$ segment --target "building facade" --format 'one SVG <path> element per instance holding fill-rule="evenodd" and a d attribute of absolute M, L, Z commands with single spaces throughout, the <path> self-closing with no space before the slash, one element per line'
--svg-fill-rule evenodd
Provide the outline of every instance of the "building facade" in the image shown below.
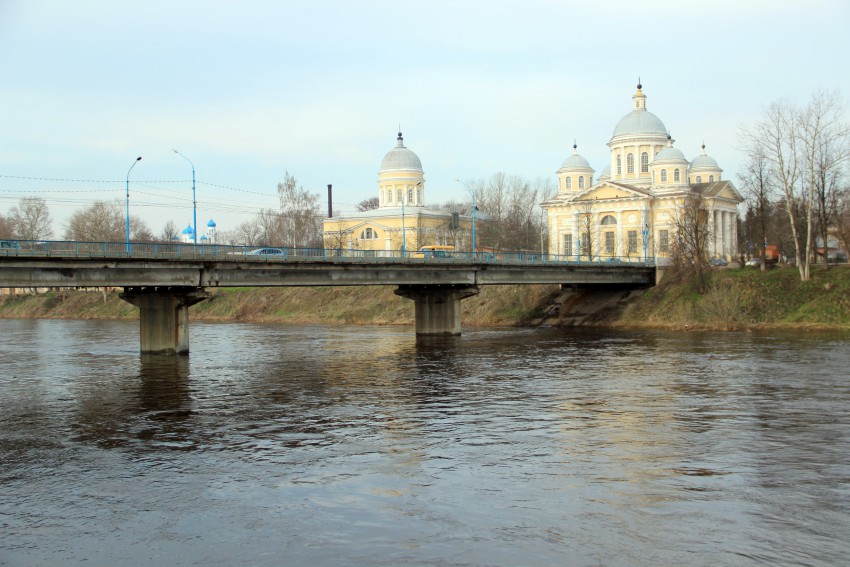
<path fill-rule="evenodd" d="M 663 122 L 646 108 L 646 97 L 639 83 L 632 99 L 632 109 L 616 125 L 608 144 L 610 159 L 597 177 L 587 160 L 578 154 L 576 145 L 557 171 L 558 189 L 556 196 L 542 204 L 547 213 L 550 236 L 549 253 L 578 258 L 637 257 L 669 257 L 678 222 L 689 199 L 700 198 L 708 213 L 709 256 L 730 259 L 737 257 L 737 205 L 744 200 L 731 182 L 722 178 L 722 171 L 715 160 L 706 154 L 704 144 L 700 154 L 690 161 L 676 148 Z"/>
<path fill-rule="evenodd" d="M 325 248 L 351 251 L 360 250 L 369 255 L 381 255 L 392 256 L 404 250 L 408 252 L 414 251 L 425 245 L 449 245 L 460 251 L 469 246 L 471 230 L 471 217 L 462 214 L 430 209 L 426 205 L 426 182 L 421 162 L 417 154 L 405 146 L 402 133 L 398 132 L 396 145 L 383 158 L 378 175 L 378 205 L 376 209 L 353 213 L 337 214 L 323 220 L 323 237 Z"/>

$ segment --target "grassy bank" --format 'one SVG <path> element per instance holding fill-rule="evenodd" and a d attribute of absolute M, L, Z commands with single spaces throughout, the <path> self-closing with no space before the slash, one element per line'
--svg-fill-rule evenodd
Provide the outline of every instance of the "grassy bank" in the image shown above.
<path fill-rule="evenodd" d="M 703 293 L 692 283 L 662 281 L 658 286 L 647 291 L 625 308 L 614 323 L 619 326 L 710 329 L 805 328 L 821 328 L 850 329 L 850 267 L 838 266 L 826 271 L 819 266 L 813 270 L 811 281 L 801 282 L 796 267 L 780 267 L 763 272 L 752 268 L 737 268 L 713 270 L 708 274 L 708 285 Z"/>
<path fill-rule="evenodd" d="M 754 268 L 711 270 L 706 292 L 698 292 L 694 284 L 666 281 L 642 293 L 630 294 L 626 300 L 616 294 L 561 292 L 557 286 L 484 286 L 480 294 L 462 301 L 463 326 L 478 327 L 568 323 L 570 312 L 585 309 L 595 303 L 601 304 L 599 314 L 580 323 L 600 326 L 645 327 L 687 329 L 802 328 L 850 329 L 850 267 L 840 266 L 827 271 L 815 268 L 810 282 L 800 282 L 797 269 L 783 267 L 763 272 Z M 250 288 L 213 290 L 211 298 L 190 308 L 192 320 L 336 324 L 414 325 L 413 302 L 395 295 L 391 286 L 373 287 L 299 288 Z M 38 294 L 0 295 L 0 317 L 106 319 L 137 319 L 137 308 L 119 299 L 117 290 L 109 293 L 72 291 Z M 564 313 L 557 313 L 560 305 L 564 306 Z"/>
<path fill-rule="evenodd" d="M 394 295 L 394 287 L 387 286 L 369 287 L 259 288 L 225 288 L 212 290 L 211 298 L 189 308 L 192 320 L 337 324 L 391 324 L 414 325 L 414 302 Z M 14 295 L 0 295 L 0 317 L 35 318 L 119 319 L 137 319 L 138 310 L 118 297 L 119 289 L 105 295 L 100 291 L 53 291 L 36 295 L 21 293 Z M 542 316 L 541 309 L 551 304 L 559 286 L 537 286 L 489 286 L 482 288 L 481 293 L 461 302 L 463 325 L 482 327 L 526 324 Z"/>

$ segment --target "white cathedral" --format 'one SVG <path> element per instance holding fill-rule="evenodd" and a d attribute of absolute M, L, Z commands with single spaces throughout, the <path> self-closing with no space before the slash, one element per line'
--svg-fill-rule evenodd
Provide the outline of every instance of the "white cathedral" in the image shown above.
<path fill-rule="evenodd" d="M 730 259 L 737 255 L 737 205 L 744 200 L 730 181 L 722 179 L 722 171 L 715 160 L 706 154 L 704 144 L 700 154 L 690 161 L 676 148 L 663 122 L 646 108 L 646 96 L 638 83 L 630 112 L 618 122 L 609 141 L 610 161 L 594 180 L 595 171 L 577 151 L 565 159 L 558 172 L 558 194 L 541 205 L 547 211 L 550 236 L 550 254 L 578 257 L 668 257 L 675 234 L 675 220 L 689 195 L 700 194 L 709 212 L 709 256 Z"/>

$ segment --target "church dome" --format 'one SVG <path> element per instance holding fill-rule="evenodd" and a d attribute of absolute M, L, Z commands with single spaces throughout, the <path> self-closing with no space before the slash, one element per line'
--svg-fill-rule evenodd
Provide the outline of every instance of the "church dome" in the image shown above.
<path fill-rule="evenodd" d="M 217 226 L 215 222 L 211 219 L 207 224 L 208 227 L 215 227 Z"/>
<path fill-rule="evenodd" d="M 635 134 L 655 134 L 666 135 L 667 131 L 662 121 L 655 115 L 644 109 L 633 111 L 622 118 L 616 126 L 612 137 Z"/>
<path fill-rule="evenodd" d="M 573 144 L 573 154 L 567 157 L 563 162 L 560 169 L 563 170 L 592 170 L 592 169 L 588 161 L 583 157 L 577 153 L 577 145 Z"/>
<path fill-rule="evenodd" d="M 659 135 L 666 136 L 667 131 L 662 121 L 655 115 L 646 110 L 646 96 L 642 91 L 642 85 L 638 82 L 637 91 L 632 97 L 634 102 L 633 111 L 621 118 L 615 127 L 612 138 L 630 135 Z"/>
<path fill-rule="evenodd" d="M 687 161 L 683 153 L 679 149 L 669 146 L 663 149 L 657 153 L 653 162 L 668 161 L 672 160 L 688 162 Z"/>
<path fill-rule="evenodd" d="M 400 131 L 398 134 L 396 147 L 386 154 L 382 161 L 381 167 L 380 171 L 397 170 L 417 171 L 422 172 L 422 167 L 420 159 L 415 153 L 404 146 L 402 134 Z"/>
<path fill-rule="evenodd" d="M 720 168 L 716 161 L 705 153 L 705 146 L 703 143 L 702 148 L 702 153 L 693 159 L 689 167 L 693 170 L 720 170 Z"/>

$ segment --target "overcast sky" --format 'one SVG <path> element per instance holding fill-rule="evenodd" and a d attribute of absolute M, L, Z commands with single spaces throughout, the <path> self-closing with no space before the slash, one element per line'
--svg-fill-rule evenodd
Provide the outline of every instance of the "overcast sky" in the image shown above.
<path fill-rule="evenodd" d="M 171 150 L 176 147 L 196 168 L 199 225 L 213 217 L 224 231 L 251 217 L 260 207 L 275 207 L 275 188 L 288 169 L 306 189 L 324 196 L 329 182 L 339 209 L 377 195 L 377 175 L 383 155 L 393 147 L 400 124 L 407 146 L 419 155 L 425 171 L 428 203 L 465 199 L 461 180 L 488 177 L 497 172 L 552 180 L 574 141 L 598 173 L 609 159 L 606 145 L 618 120 L 629 112 L 638 76 L 644 87 L 648 110 L 659 116 L 689 160 L 699 154 L 701 142 L 734 182 L 743 160 L 737 142 L 739 127 L 758 118 L 767 104 L 782 97 L 804 105 L 816 89 L 837 90 L 850 97 L 850 4 L 847 0 L 577 1 L 346 1 L 0 0 L 0 215 L 26 196 L 42 196 L 49 203 L 58 237 L 72 211 L 98 200 L 125 199 L 126 173 L 138 155 L 144 158 L 130 173 L 131 213 L 142 217 L 156 234 L 169 219 L 182 228 L 191 222 L 191 166 Z"/>

